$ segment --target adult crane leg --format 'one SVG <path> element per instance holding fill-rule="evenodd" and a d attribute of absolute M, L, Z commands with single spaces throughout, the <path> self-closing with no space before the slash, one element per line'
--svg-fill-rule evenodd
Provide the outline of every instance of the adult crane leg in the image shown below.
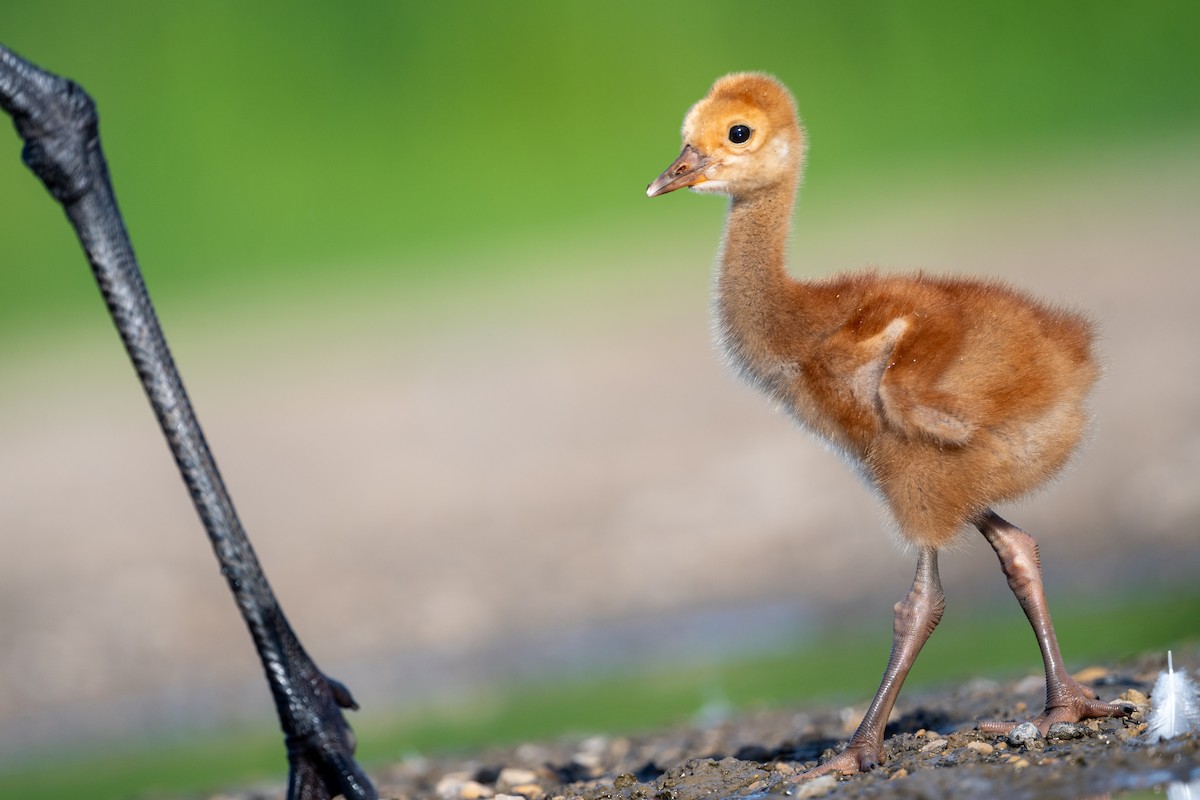
<path fill-rule="evenodd" d="M 289 766 L 288 800 L 327 800 L 339 794 L 351 800 L 375 800 L 377 793 L 353 757 L 354 739 L 340 709 L 357 707 L 347 688 L 323 674 L 304 650 L 278 604 L 238 518 L 192 408 L 158 322 L 119 211 L 100 144 L 95 103 L 77 84 L 34 66 L 0 44 L 0 105 L 12 118 L 24 145 L 21 157 L 63 207 L 82 244 L 112 318 L 144 388 L 260 656 L 285 736 Z"/>

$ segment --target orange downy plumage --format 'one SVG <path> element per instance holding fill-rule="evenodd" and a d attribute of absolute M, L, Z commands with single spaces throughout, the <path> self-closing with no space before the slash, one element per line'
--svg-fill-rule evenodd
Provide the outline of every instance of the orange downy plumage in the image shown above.
<path fill-rule="evenodd" d="M 1037 489 L 1062 469 L 1082 438 L 1088 419 L 1084 402 L 1100 371 L 1092 350 L 1092 326 L 1083 315 L 1046 304 L 999 281 L 921 273 L 891 274 L 868 270 L 811 281 L 794 280 L 786 271 L 785 250 L 808 142 L 789 91 L 774 78 L 754 72 L 723 77 L 684 117 L 682 154 L 646 191 L 652 197 L 682 188 L 731 197 L 715 288 L 718 336 L 730 363 L 746 381 L 782 404 L 802 425 L 833 446 L 883 498 L 905 540 L 920 552 L 913 588 L 897 608 L 893 652 L 884 681 L 861 727 L 842 754 L 806 775 L 869 769 L 880 759 L 884 724 L 909 666 L 941 616 L 942 597 L 936 554 L 968 524 L 978 527 L 996 551 L 1013 590 L 1038 634 L 1047 670 L 1047 707 L 1037 724 L 1125 713 L 1125 708 L 1102 703 L 1066 674 L 1046 609 L 1034 539 L 998 517 L 990 507 Z"/>

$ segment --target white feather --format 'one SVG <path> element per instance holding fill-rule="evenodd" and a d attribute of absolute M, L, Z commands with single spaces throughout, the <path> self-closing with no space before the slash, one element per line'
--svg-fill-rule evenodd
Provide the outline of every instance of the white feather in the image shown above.
<path fill-rule="evenodd" d="M 1178 782 L 1174 782 L 1168 785 L 1167 790 L 1167 800 L 1200 800 L 1200 778 L 1189 783 Z"/>
<path fill-rule="evenodd" d="M 1160 673 L 1151 694 L 1152 710 L 1149 720 L 1147 733 L 1151 740 L 1167 739 L 1193 731 L 1200 731 L 1200 695 L 1195 684 L 1187 675 L 1185 670 L 1174 671 L 1171 651 L 1168 651 L 1168 669 Z"/>

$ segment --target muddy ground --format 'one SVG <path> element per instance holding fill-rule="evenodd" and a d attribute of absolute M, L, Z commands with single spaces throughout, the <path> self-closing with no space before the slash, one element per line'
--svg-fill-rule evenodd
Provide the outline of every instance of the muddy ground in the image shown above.
<path fill-rule="evenodd" d="M 1044 699 L 1040 675 L 1004 684 L 984 680 L 901 698 L 888 729 L 884 761 L 876 771 L 855 776 L 798 781 L 796 776 L 845 744 L 864 708 L 781 709 L 767 713 L 739 715 L 709 727 L 684 727 L 636 737 L 605 737 L 538 743 L 456 757 L 411 759 L 374 772 L 383 798 L 434 800 L 581 798 L 585 800 L 706 800 L 714 798 L 828 797 L 843 800 L 874 798 L 1010 798 L 1014 799 L 1119 797 L 1133 790 L 1161 790 L 1195 781 L 1200 790 L 1200 732 L 1168 741 L 1149 742 L 1145 733 L 1150 693 L 1163 658 L 1158 654 L 1121 664 L 1089 667 L 1075 675 L 1091 683 L 1103 699 L 1126 701 L 1137 709 L 1128 717 L 1054 726 L 1048 736 L 984 735 L 974 728 L 978 719 L 1019 719 L 1039 710 Z M 274 800 L 282 795 L 280 786 L 219 795 L 221 800 Z M 1182 656 L 1194 662 L 1200 650 Z"/>

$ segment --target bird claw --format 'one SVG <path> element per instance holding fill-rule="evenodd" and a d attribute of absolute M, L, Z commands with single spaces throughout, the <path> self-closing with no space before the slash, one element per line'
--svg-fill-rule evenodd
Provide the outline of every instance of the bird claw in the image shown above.
<path fill-rule="evenodd" d="M 359 710 L 359 706 L 348 687 L 340 681 L 324 676 L 334 700 L 340 708 L 352 710 Z"/>
<path fill-rule="evenodd" d="M 370 781 L 354 759 L 355 736 L 341 713 L 341 708 L 358 709 L 357 704 L 348 688 L 340 682 L 318 673 L 318 678 L 309 684 L 312 688 L 311 695 L 304 699 L 304 733 L 290 733 L 286 738 L 290 771 L 287 800 L 330 800 L 338 795 L 350 800 L 376 800 L 377 795 Z M 294 719 L 284 722 L 285 730 L 294 729 Z"/>
<path fill-rule="evenodd" d="M 314 749 L 306 749 L 304 753 L 289 755 L 290 770 L 287 800 L 329 800 L 340 796 L 350 800 L 377 800 L 377 795 L 372 786 L 356 765 L 350 751 L 340 752 L 318 752 Z"/>
<path fill-rule="evenodd" d="M 312 757 L 307 755 L 292 759 L 286 800 L 331 800 L 336 797 L 343 797 L 347 800 L 376 800 L 377 796 L 368 780 L 356 769 L 352 757 L 347 754 L 342 757 L 329 758 L 327 753 L 325 757 Z"/>
<path fill-rule="evenodd" d="M 1085 720 L 1129 716 L 1136 708 L 1130 703 L 1100 701 L 1094 690 L 1069 677 L 1041 714 L 1031 720 L 1043 737 L 1047 734 L 1050 727 L 1059 722 L 1076 723 Z M 983 721 L 976 726 L 981 732 L 993 735 L 1007 735 L 1021 722 L 1016 721 Z"/>
<path fill-rule="evenodd" d="M 878 767 L 882 754 L 879 749 L 863 744 L 856 744 L 852 742 L 843 750 L 828 760 L 794 777 L 793 782 L 807 781 L 830 773 L 845 776 L 871 771 Z"/>

